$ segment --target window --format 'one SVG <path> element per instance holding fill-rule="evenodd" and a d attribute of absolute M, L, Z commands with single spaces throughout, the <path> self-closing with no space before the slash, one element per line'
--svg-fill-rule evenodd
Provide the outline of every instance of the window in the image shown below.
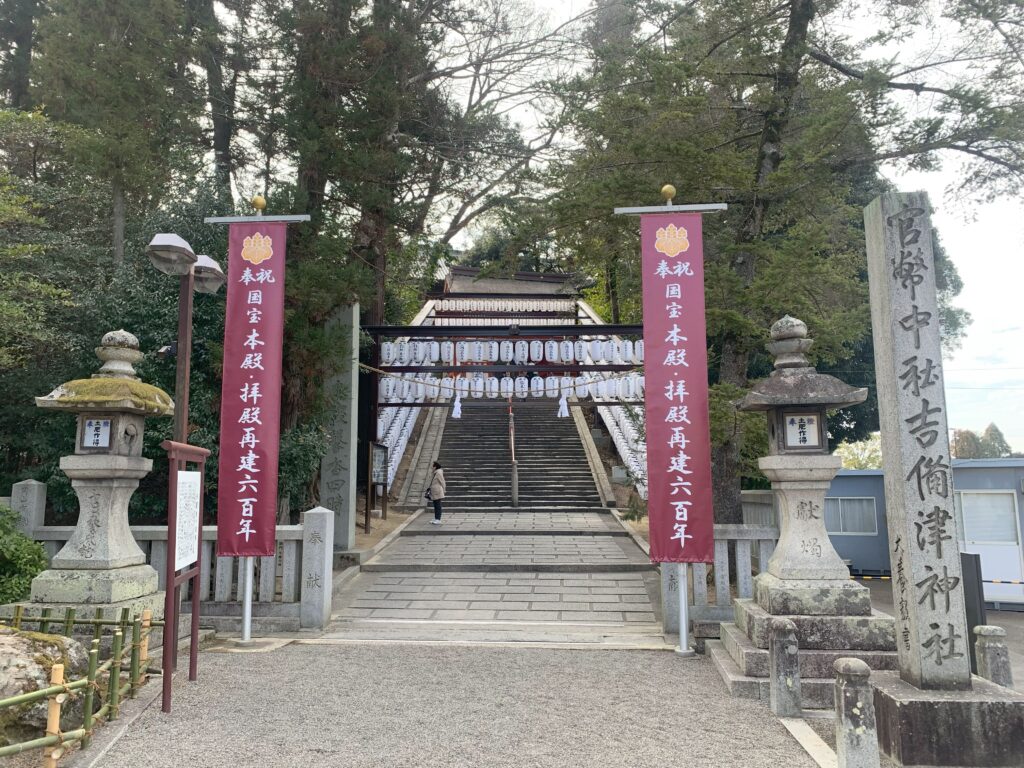
<path fill-rule="evenodd" d="M 965 541 L 1005 544 L 1018 544 L 1018 539 L 1015 498 L 1015 492 L 956 492 L 957 510 Z"/>
<path fill-rule="evenodd" d="M 875 501 L 874 497 L 825 498 L 825 521 L 826 529 L 829 534 L 850 535 L 877 535 L 877 522 Z"/>

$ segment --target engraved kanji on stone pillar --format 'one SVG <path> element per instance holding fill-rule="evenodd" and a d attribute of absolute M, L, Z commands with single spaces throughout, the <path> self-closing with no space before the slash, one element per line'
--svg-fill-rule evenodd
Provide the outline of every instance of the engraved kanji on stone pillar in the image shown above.
<path fill-rule="evenodd" d="M 883 194 L 865 209 L 866 234 L 878 401 L 882 436 L 883 463 L 900 670 L 902 679 L 921 689 L 970 689 L 969 633 L 967 629 L 955 517 L 942 366 L 930 208 L 926 193 Z"/>

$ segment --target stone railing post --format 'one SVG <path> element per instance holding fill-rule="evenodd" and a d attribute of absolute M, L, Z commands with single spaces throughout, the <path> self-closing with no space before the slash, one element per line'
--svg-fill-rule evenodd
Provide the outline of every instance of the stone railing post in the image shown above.
<path fill-rule="evenodd" d="M 800 717 L 802 713 L 802 700 L 799 664 L 798 645 L 795 623 L 789 619 L 780 618 L 772 620 L 769 642 L 769 674 L 770 710 L 779 717 Z"/>
<path fill-rule="evenodd" d="M 333 510 L 317 507 L 303 514 L 303 543 L 300 591 L 300 627 L 323 629 L 329 623 L 333 593 L 332 573 L 333 563 L 333 528 L 335 517 Z"/>
<path fill-rule="evenodd" d="M 976 636 L 976 650 L 978 674 L 995 684 L 1009 688 L 1013 687 L 1012 671 L 1009 658 L 1008 648 L 1006 644 L 1006 630 L 1000 627 L 989 625 L 980 625 L 973 628 Z"/>
<path fill-rule="evenodd" d="M 835 661 L 834 668 L 837 675 L 835 686 L 836 732 L 838 768 L 880 768 L 880 757 L 876 727 L 873 692 L 868 682 L 871 670 L 864 661 L 854 658 L 840 658 Z"/>
<path fill-rule="evenodd" d="M 25 480 L 13 484 L 10 505 L 12 510 L 19 515 L 19 528 L 25 535 L 31 538 L 36 530 L 43 527 L 46 502 L 46 484 L 35 480 Z"/>
<path fill-rule="evenodd" d="M 664 562 L 660 564 L 663 630 L 664 634 L 678 634 L 680 629 L 680 610 L 679 597 L 680 581 L 679 577 L 680 568 L 678 563 Z"/>

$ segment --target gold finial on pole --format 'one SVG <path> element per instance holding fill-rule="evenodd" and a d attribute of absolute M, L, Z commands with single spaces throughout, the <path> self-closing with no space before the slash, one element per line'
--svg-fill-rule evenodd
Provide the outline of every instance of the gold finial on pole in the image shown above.
<path fill-rule="evenodd" d="M 661 189 L 661 195 L 665 200 L 667 205 L 671 205 L 672 201 L 676 194 L 676 188 L 670 184 L 665 184 Z"/>
<path fill-rule="evenodd" d="M 258 194 L 252 197 L 251 202 L 251 206 L 257 210 L 257 215 L 262 215 L 264 210 L 266 207 L 266 202 L 265 198 L 261 195 Z"/>

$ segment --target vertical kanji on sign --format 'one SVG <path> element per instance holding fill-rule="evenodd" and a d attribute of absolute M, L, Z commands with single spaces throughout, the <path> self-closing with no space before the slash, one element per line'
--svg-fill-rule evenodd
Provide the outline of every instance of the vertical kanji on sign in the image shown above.
<path fill-rule="evenodd" d="M 232 223 L 229 233 L 228 287 L 225 326 L 218 491 L 218 556 L 267 556 L 275 553 L 282 359 L 286 226 L 283 222 Z"/>
<path fill-rule="evenodd" d="M 645 397 L 651 560 L 657 562 L 711 562 L 713 558 L 713 521 L 710 460 L 706 335 L 701 214 L 651 214 L 641 216 L 645 366 Z"/>

